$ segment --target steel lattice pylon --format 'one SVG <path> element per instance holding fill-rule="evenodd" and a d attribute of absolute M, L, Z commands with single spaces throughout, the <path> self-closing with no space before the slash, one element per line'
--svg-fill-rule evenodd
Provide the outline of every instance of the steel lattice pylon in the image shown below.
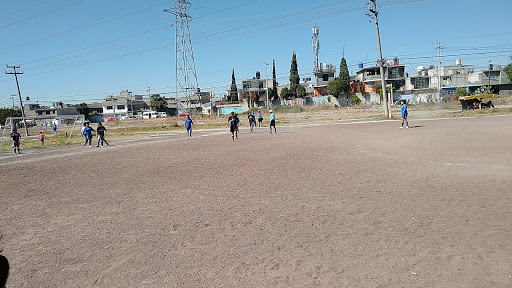
<path fill-rule="evenodd" d="M 190 97 L 196 93 L 198 85 L 194 59 L 189 27 L 192 17 L 188 14 L 188 10 L 191 6 L 191 3 L 185 0 L 175 0 L 175 7 L 172 9 L 166 9 L 164 11 L 175 15 L 175 21 L 170 25 L 174 25 L 176 30 L 176 99 L 186 97 L 186 107 L 179 107 L 181 101 L 177 100 L 178 106 L 178 110 L 188 110 L 190 107 Z"/>

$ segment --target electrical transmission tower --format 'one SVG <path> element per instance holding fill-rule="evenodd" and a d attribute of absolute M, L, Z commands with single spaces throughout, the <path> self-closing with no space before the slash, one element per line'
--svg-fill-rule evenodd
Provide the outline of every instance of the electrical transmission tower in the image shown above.
<path fill-rule="evenodd" d="M 186 97 L 186 107 L 182 107 L 181 111 L 190 109 L 190 97 L 196 93 L 198 87 L 192 46 L 190 34 L 189 25 L 192 19 L 188 12 L 189 8 L 191 7 L 191 3 L 186 0 L 175 0 L 175 8 L 163 10 L 166 12 L 175 15 L 175 20 L 170 24 L 175 26 L 176 34 L 176 95 L 179 111 L 180 103 L 179 98 Z"/>

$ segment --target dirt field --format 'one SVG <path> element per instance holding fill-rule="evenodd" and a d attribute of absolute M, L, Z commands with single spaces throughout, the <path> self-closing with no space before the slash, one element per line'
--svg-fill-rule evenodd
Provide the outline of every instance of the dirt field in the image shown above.
<path fill-rule="evenodd" d="M 512 115 L 500 116 L 431 120 L 411 120 L 412 129 L 398 129 L 399 121 L 283 127 L 278 126 L 278 134 L 269 134 L 267 128 L 259 128 L 252 134 L 243 128 L 238 142 L 233 143 L 226 129 L 197 131 L 188 140 L 183 133 L 145 139 L 113 141 L 107 148 L 88 148 L 78 145 L 26 151 L 23 155 L 0 154 L 0 208 L 0 247 L 12 266 L 7 287 L 512 287 L 512 260 L 512 201 L 510 196 L 512 168 Z"/>

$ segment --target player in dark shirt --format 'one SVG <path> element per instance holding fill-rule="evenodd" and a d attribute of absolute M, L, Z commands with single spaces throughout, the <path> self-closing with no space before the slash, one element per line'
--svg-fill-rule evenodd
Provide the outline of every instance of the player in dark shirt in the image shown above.
<path fill-rule="evenodd" d="M 251 134 L 253 131 L 254 126 L 255 128 L 256 122 L 256 118 L 254 114 L 254 112 L 250 112 L 252 113 L 249 113 L 248 118 L 250 126 L 250 130 Z"/>
<path fill-rule="evenodd" d="M 98 139 L 97 147 L 99 147 L 101 141 L 101 145 L 103 148 L 103 143 L 104 141 L 107 145 L 108 147 L 109 143 L 106 140 L 104 134 L 105 136 L 105 132 L 107 129 L 102 124 L 100 121 L 96 130 Z"/>
<path fill-rule="evenodd" d="M 19 155 L 20 153 L 20 143 L 21 135 L 18 133 L 16 128 L 14 128 L 12 133 L 10 134 L 10 138 L 12 138 L 12 143 L 13 151 L 16 155 L 16 148 L 18 152 Z"/>
<path fill-rule="evenodd" d="M 236 135 L 236 139 L 238 142 L 238 135 L 239 119 L 237 115 L 233 112 L 231 112 L 231 114 L 229 118 L 228 119 L 228 123 L 230 126 L 230 131 L 232 134 L 232 140 L 234 143 L 235 139 L 235 135 Z"/>

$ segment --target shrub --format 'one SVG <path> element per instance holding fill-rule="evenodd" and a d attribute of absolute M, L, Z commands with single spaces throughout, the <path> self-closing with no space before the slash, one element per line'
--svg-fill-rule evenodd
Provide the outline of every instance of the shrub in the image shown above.
<path fill-rule="evenodd" d="M 356 105 L 360 104 L 361 101 L 359 97 L 355 94 L 353 94 L 351 102 L 352 102 L 352 104 Z"/>
<path fill-rule="evenodd" d="M 286 113 L 299 113 L 304 111 L 304 108 L 301 106 L 293 105 L 295 106 L 277 106 L 273 107 L 273 109 L 275 112 Z"/>

